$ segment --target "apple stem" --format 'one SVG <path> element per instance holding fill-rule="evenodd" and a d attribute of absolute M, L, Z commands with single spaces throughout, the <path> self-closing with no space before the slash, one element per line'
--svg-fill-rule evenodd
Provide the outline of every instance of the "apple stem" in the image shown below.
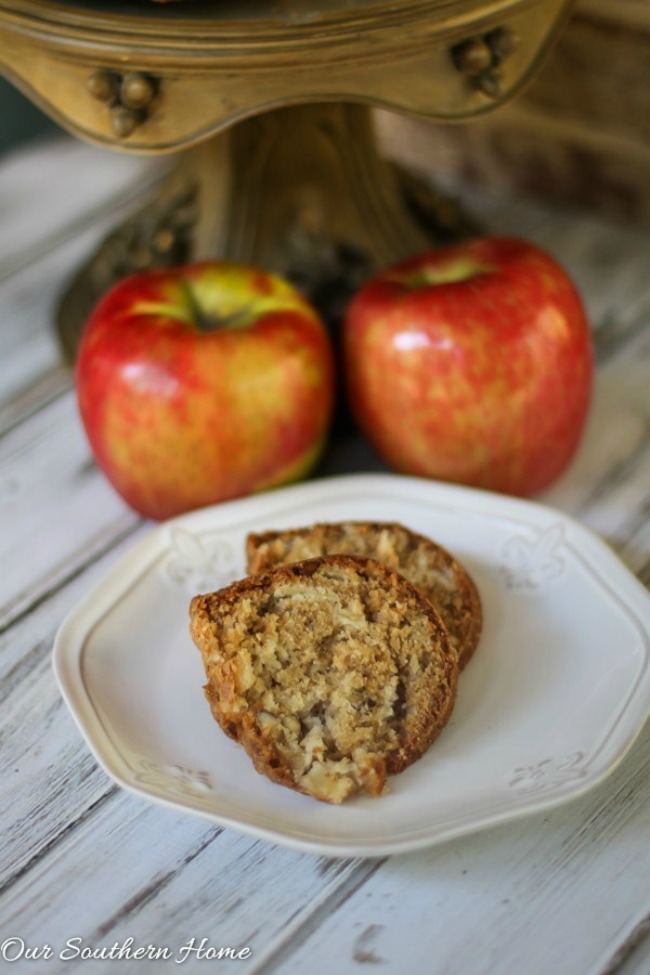
<path fill-rule="evenodd" d="M 246 306 L 237 310 L 226 316 L 220 316 L 213 314 L 207 314 L 198 302 L 190 284 L 185 281 L 185 289 L 186 299 L 190 308 L 193 322 L 197 327 L 200 332 L 205 333 L 216 330 L 220 328 L 226 328 L 238 324 L 249 314 L 250 306 Z"/>
<path fill-rule="evenodd" d="M 192 319 L 201 332 L 206 332 L 211 331 L 214 326 L 213 320 L 210 316 L 206 315 L 201 306 L 197 300 L 190 283 L 184 282 L 185 297 L 190 308 Z"/>

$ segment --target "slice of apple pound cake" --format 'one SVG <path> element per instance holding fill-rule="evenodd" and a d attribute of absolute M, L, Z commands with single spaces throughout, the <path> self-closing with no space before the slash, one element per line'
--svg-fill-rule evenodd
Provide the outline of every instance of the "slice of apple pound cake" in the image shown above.
<path fill-rule="evenodd" d="M 458 658 L 460 670 L 466 666 L 478 645 L 482 629 L 482 606 L 476 585 L 462 564 L 445 549 L 431 540 L 396 523 L 342 522 L 316 525 L 299 529 L 249 534 L 246 541 L 247 571 L 252 574 L 266 571 L 279 565 L 325 555 L 349 554 L 376 559 L 403 575 L 429 599 L 441 615 Z"/>
<path fill-rule="evenodd" d="M 455 701 L 458 670 L 456 656 L 440 617 L 425 597 L 409 582 L 377 561 L 347 556 L 326 556 L 281 567 L 237 582 L 219 591 L 193 598 L 190 608 L 190 633 L 202 655 L 207 681 L 204 689 L 213 714 L 222 729 L 244 747 L 258 771 L 276 782 L 330 803 L 339 803 L 357 792 L 377 797 L 385 790 L 387 776 L 401 771 L 422 756 L 447 723 Z"/>

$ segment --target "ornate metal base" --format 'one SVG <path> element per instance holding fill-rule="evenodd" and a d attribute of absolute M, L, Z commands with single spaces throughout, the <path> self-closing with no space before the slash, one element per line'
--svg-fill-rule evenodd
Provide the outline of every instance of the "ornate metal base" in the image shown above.
<path fill-rule="evenodd" d="M 309 296 L 334 329 L 351 294 L 372 272 L 418 251 L 476 232 L 476 228 L 453 202 L 389 164 L 379 154 L 374 137 L 370 110 L 363 106 L 334 103 L 282 108 L 238 123 L 227 131 L 183 153 L 162 191 L 143 209 L 110 235 L 76 276 L 62 298 L 58 311 L 58 330 L 67 358 L 73 361 L 83 323 L 97 300 L 116 281 L 132 271 L 219 256 L 257 264 L 287 276 Z"/>

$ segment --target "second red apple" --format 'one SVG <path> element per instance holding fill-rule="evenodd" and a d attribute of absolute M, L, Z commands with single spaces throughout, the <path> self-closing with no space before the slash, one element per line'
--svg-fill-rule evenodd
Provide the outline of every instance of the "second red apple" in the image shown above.
<path fill-rule="evenodd" d="M 590 332 L 582 303 L 573 282 L 557 261 L 530 243 L 511 239 L 484 238 L 418 256 L 378 275 L 353 298 L 344 323 L 343 342 L 347 389 L 350 406 L 361 427 L 386 462 L 399 472 L 452 481 L 519 495 L 530 495 L 548 486 L 566 469 L 580 441 L 590 401 L 593 368 Z"/>

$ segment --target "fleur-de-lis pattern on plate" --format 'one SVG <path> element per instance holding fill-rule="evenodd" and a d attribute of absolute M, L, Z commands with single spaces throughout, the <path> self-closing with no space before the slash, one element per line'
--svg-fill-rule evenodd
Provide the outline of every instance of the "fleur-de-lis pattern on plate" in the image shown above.
<path fill-rule="evenodd" d="M 236 578 L 238 573 L 234 553 L 229 543 L 222 541 L 207 543 L 186 529 L 174 528 L 171 533 L 171 555 L 165 564 L 165 571 L 171 581 L 182 586 L 191 594 L 221 588 Z"/>
<path fill-rule="evenodd" d="M 588 774 L 584 764 L 585 752 L 577 751 L 559 762 L 549 758 L 532 765 L 519 767 L 514 770 L 514 775 L 508 784 L 512 790 L 521 795 L 529 795 L 558 787 L 567 782 L 578 780 Z"/>
<path fill-rule="evenodd" d="M 135 778 L 138 783 L 152 786 L 167 793 L 182 798 L 190 798 L 203 797 L 214 789 L 210 777 L 207 772 L 190 770 L 178 765 L 164 765 L 143 759 Z"/>
<path fill-rule="evenodd" d="M 559 523 L 539 533 L 536 537 L 513 536 L 502 545 L 500 571 L 505 580 L 507 588 L 522 591 L 534 591 L 544 584 L 558 578 L 564 570 L 566 560 L 560 555 L 564 542 L 564 527 Z"/>

